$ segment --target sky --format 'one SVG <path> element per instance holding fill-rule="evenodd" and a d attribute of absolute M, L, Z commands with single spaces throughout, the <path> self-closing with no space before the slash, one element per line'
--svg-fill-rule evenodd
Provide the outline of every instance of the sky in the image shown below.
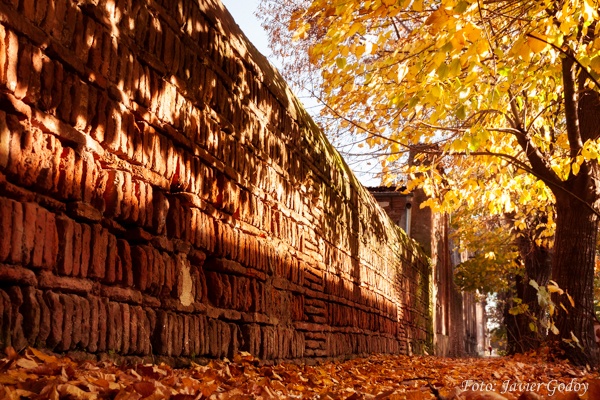
<path fill-rule="evenodd" d="M 260 20 L 256 17 L 255 12 L 257 10 L 260 0 L 221 0 L 243 32 L 258 50 L 269 59 L 270 63 L 277 67 L 279 63 L 271 54 L 268 44 L 268 37 L 264 29 L 262 28 Z M 367 186 L 379 186 L 379 179 L 374 178 L 372 173 L 361 173 L 361 171 L 373 171 L 373 166 L 364 162 L 358 163 L 350 163 L 351 167 L 361 182 Z M 317 109 L 315 101 L 312 105 L 311 99 L 307 99 L 307 95 L 297 95 L 301 101 L 308 105 L 307 109 L 310 113 L 311 109 Z M 374 171 L 381 170 L 377 166 Z M 355 149 L 356 152 L 360 152 L 360 149 Z M 374 164 L 379 163 L 375 159 Z"/>
<path fill-rule="evenodd" d="M 268 58 L 269 58 L 271 52 L 268 47 L 268 40 L 267 35 L 260 22 L 254 14 L 259 4 L 259 0 L 221 0 L 225 6 L 232 15 L 237 23 L 245 34 L 259 51 Z M 273 60 L 269 60 L 274 64 Z"/>

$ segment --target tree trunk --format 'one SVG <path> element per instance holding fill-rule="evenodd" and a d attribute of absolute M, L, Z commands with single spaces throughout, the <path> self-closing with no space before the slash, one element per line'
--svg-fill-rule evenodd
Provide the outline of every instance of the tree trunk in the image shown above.
<path fill-rule="evenodd" d="M 593 328 L 593 315 L 594 310 L 593 295 L 595 256 L 597 233 L 599 226 L 599 219 L 597 215 L 571 195 L 557 196 L 556 209 L 556 222 L 555 249 L 552 270 L 552 279 L 573 298 L 576 306 L 572 307 L 565 295 L 554 294 L 553 299 L 557 306 L 557 313 L 555 319 L 559 334 L 551 336 L 566 353 L 570 360 L 580 365 L 597 366 L 599 356 Z M 572 334 L 576 337 L 581 347 L 577 345 L 569 345 L 568 341 L 573 339 Z M 568 314 L 559 306 L 560 302 L 568 309 Z"/>

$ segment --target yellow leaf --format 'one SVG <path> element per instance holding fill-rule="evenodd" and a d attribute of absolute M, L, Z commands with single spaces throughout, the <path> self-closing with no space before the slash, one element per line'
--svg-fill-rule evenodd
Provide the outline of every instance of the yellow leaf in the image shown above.
<path fill-rule="evenodd" d="M 414 0 L 412 6 L 413 10 L 417 12 L 422 12 L 423 10 L 423 0 Z"/>
<path fill-rule="evenodd" d="M 527 44 L 531 50 L 535 53 L 538 53 L 544 50 L 548 45 L 546 42 L 547 38 L 543 36 L 538 34 L 533 34 L 534 37 L 528 36 L 527 39 Z"/>
<path fill-rule="evenodd" d="M 575 303 L 573 298 L 567 293 L 566 294 L 572 307 L 575 307 Z"/>
<path fill-rule="evenodd" d="M 397 82 L 400 83 L 401 83 L 405 76 L 407 75 L 408 71 L 408 67 L 406 62 L 405 62 L 398 65 L 397 78 Z"/>

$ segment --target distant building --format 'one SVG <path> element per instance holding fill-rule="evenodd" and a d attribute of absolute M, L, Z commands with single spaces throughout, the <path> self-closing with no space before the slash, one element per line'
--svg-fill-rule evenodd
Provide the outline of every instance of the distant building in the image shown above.
<path fill-rule="evenodd" d="M 490 341 L 487 337 L 485 303 L 477 293 L 460 291 L 453 282 L 453 268 L 464 261 L 467 255 L 456 252 L 449 236 L 449 218 L 447 214 L 434 213 L 428 208 L 420 208 L 420 204 L 426 200 L 426 195 L 420 190 L 407 194 L 403 194 L 404 188 L 384 187 L 371 187 L 367 188 L 393 221 L 422 246 L 426 254 L 431 257 L 433 265 L 432 274 L 433 288 L 432 292 L 434 341 L 434 350 L 436 355 L 445 356 L 484 355 Z"/>

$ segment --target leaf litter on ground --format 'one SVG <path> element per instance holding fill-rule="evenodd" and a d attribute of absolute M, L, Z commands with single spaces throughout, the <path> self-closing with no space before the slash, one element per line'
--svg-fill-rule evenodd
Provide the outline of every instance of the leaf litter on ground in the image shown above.
<path fill-rule="evenodd" d="M 165 364 L 117 364 L 107 361 L 81 361 L 29 347 L 20 354 L 7 347 L 5 358 L 0 360 L 0 399 L 171 399 L 175 400 L 208 399 L 288 399 L 369 400 L 387 399 L 428 400 L 537 400 L 546 399 L 569 400 L 600 400 L 600 381 L 598 373 L 576 368 L 564 361 L 557 361 L 542 353 L 532 353 L 510 357 L 466 358 L 444 358 L 428 356 L 380 355 L 337 362 L 323 362 L 316 365 L 304 365 L 289 363 L 266 365 L 245 352 L 238 353 L 233 360 L 213 360 L 204 365 L 192 363 L 188 368 L 175 369 Z"/>

